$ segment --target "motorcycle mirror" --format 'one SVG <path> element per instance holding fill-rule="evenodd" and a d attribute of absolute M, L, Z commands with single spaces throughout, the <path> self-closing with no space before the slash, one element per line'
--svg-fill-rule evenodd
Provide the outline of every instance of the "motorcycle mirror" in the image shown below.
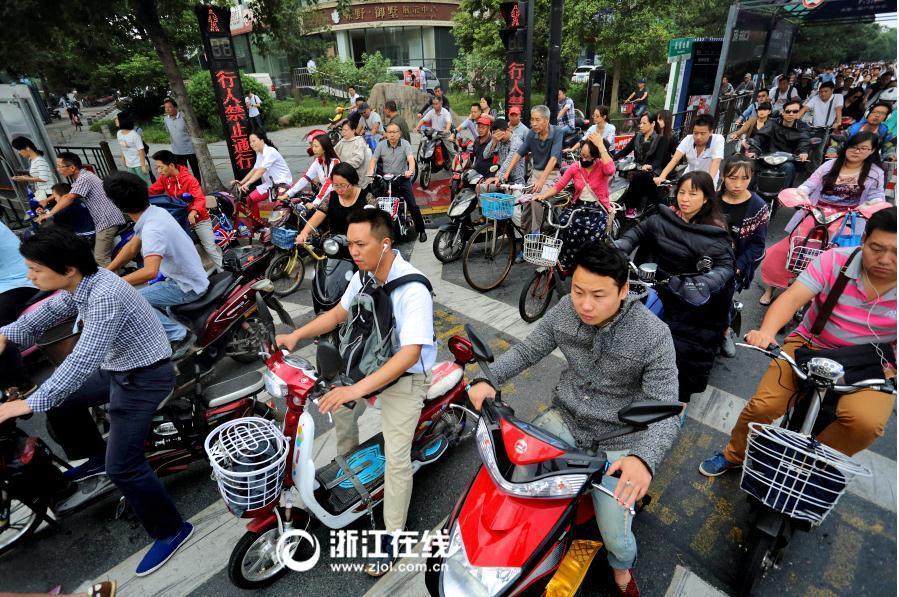
<path fill-rule="evenodd" d="M 491 349 L 489 347 L 477 334 L 470 324 L 465 324 L 465 330 L 472 344 L 474 355 L 477 360 L 489 363 L 494 361 L 494 356 Z"/>
<path fill-rule="evenodd" d="M 639 401 L 631 404 L 623 408 L 618 411 L 618 421 L 636 428 L 644 428 L 656 422 L 675 416 L 679 416 L 682 411 L 682 405 L 678 402 Z"/>
<path fill-rule="evenodd" d="M 342 358 L 337 348 L 330 341 L 323 339 L 319 339 L 316 355 L 317 369 L 321 377 L 326 380 L 334 379 L 340 372 L 342 368 Z"/>

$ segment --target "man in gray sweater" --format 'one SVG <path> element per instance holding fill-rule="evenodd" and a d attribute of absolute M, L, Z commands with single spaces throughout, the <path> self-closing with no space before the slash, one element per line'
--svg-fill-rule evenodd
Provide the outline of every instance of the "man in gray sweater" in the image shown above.
<path fill-rule="evenodd" d="M 551 309 L 527 338 L 497 359 L 491 369 L 498 383 L 505 383 L 559 348 L 569 363 L 554 392 L 551 407 L 532 423 L 582 450 L 589 449 L 597 436 L 624 427 L 616 415 L 620 409 L 640 400 L 677 401 L 677 372 L 673 342 L 667 326 L 639 302 L 628 298 L 628 264 L 624 254 L 614 248 L 595 243 L 583 246 L 576 255 L 570 294 Z M 646 494 L 654 472 L 675 439 L 678 428 L 676 417 L 653 424 L 648 430 L 604 441 L 597 447 L 606 452 L 610 464 L 601 484 L 614 492 L 616 499 L 596 489 L 592 495 L 598 526 L 608 551 L 610 564 L 622 595 L 639 594 L 631 569 L 636 556 L 636 541 L 631 529 L 632 516 L 622 514 Z M 475 407 L 480 409 L 484 399 L 495 395 L 495 390 L 484 380 L 471 385 L 469 396 Z M 611 475 L 620 472 L 620 480 Z"/>

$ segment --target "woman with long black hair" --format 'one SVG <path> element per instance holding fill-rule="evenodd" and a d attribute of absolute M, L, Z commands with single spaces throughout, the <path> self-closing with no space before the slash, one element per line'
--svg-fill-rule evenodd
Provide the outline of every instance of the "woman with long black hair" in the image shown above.
<path fill-rule="evenodd" d="M 649 252 L 658 266 L 657 279 L 668 278 L 668 283 L 658 291 L 664 308 L 662 318 L 669 326 L 674 341 L 679 377 L 679 401 L 688 403 L 692 395 L 705 390 L 717 350 L 728 324 L 734 285 L 734 255 L 725 217 L 722 213 L 711 176 L 702 170 L 685 174 L 678 182 L 676 189 L 676 205 L 659 211 L 625 233 L 616 245 L 629 254 L 638 247 Z"/>
<path fill-rule="evenodd" d="M 306 205 L 307 210 L 318 206 L 324 198 L 330 191 L 330 176 L 335 166 L 340 163 L 332 142 L 328 134 L 323 133 L 313 138 L 311 145 L 313 159 L 304 175 L 285 193 L 279 196 L 280 199 L 291 198 L 314 183 L 318 185 L 319 189 L 315 199 Z"/>
<path fill-rule="evenodd" d="M 810 202 L 830 212 L 844 212 L 865 203 L 884 201 L 884 172 L 880 165 L 877 150 L 879 136 L 869 132 L 861 132 L 852 136 L 839 152 L 837 158 L 821 165 L 798 189 L 808 197 Z M 769 248 L 762 263 L 761 271 L 765 289 L 758 302 L 767 307 L 773 299 L 774 289 L 786 289 L 795 274 L 788 269 L 790 242 L 794 236 L 805 237 L 813 230 L 815 223 L 803 210 L 795 214 L 786 227 L 788 236 Z M 837 234 L 844 223 L 845 218 L 838 218 L 828 226 L 829 237 Z M 856 231 L 864 228 L 864 219 L 856 222 Z"/>

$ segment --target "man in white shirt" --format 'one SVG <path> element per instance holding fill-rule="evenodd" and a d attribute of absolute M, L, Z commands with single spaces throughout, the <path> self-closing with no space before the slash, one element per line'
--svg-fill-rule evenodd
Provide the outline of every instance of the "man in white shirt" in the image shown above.
<path fill-rule="evenodd" d="M 155 309 L 169 340 L 173 345 L 173 360 L 180 358 L 195 341 L 196 337 L 188 328 L 162 313 L 167 307 L 189 303 L 197 300 L 207 291 L 209 282 L 200 257 L 189 235 L 165 209 L 150 204 L 147 186 L 140 178 L 131 173 L 116 172 L 104 180 L 104 189 L 112 202 L 135 222 L 134 236 L 106 268 L 114 271 L 132 260 L 140 252 L 143 258 L 143 267 L 124 277 L 125 281 L 137 287 L 163 274 L 166 279 L 140 288 L 139 291 Z"/>
<path fill-rule="evenodd" d="M 437 97 L 433 97 L 431 101 L 431 107 L 422 117 L 415 127 L 418 132 L 424 126 L 440 131 L 448 134 L 452 125 L 452 117 L 448 109 L 444 108 L 441 100 Z"/>
<path fill-rule="evenodd" d="M 361 115 L 357 129 L 357 134 L 363 134 L 373 151 L 382 137 L 382 130 L 381 132 L 382 121 L 380 115 L 371 108 L 368 103 L 363 103 L 360 109 Z"/>
<path fill-rule="evenodd" d="M 395 337 L 394 354 L 384 365 L 355 384 L 331 389 L 319 402 L 320 413 L 332 413 L 338 440 L 337 453 L 348 454 L 359 444 L 357 419 L 365 409 L 367 397 L 377 393 L 380 410 L 386 462 L 383 518 L 386 530 L 393 535 L 404 529 L 413 483 L 411 448 L 427 389 L 428 375 L 436 359 L 432 297 L 427 287 L 419 282 L 410 282 L 394 290 L 390 295 L 395 321 Z M 420 273 L 392 248 L 390 216 L 382 210 L 355 210 L 349 217 L 347 236 L 351 255 L 360 269 L 352 278 L 340 304 L 292 333 L 277 336 L 276 343 L 293 350 L 300 340 L 313 338 L 330 332 L 345 322 L 353 297 L 362 290 L 364 284 L 386 284 L 402 276 Z M 397 556 L 396 545 L 385 535 L 381 548 L 387 555 L 385 560 L 373 560 L 365 570 L 371 576 L 382 576 Z M 341 405 L 353 403 L 352 411 Z"/>
<path fill-rule="evenodd" d="M 693 127 L 692 134 L 688 135 L 681 141 L 669 163 L 654 180 L 657 185 L 666 180 L 668 176 L 681 160 L 685 156 L 689 165 L 684 173 L 695 171 L 704 171 L 710 174 L 716 185 L 718 184 L 720 166 L 724 153 L 725 141 L 723 135 L 711 133 L 715 127 L 714 117 L 709 114 L 703 114 L 696 117 Z"/>
<path fill-rule="evenodd" d="M 258 96 L 251 92 L 248 92 L 245 98 L 245 103 L 247 107 L 249 118 L 253 129 L 261 132 L 264 131 L 263 125 L 263 121 L 260 110 L 262 104 L 262 100 Z"/>
<path fill-rule="evenodd" d="M 789 75 L 782 75 L 777 81 L 776 85 L 769 90 L 769 97 L 772 104 L 772 114 L 775 115 L 781 112 L 786 102 L 789 100 L 799 99 L 799 95 L 797 90 L 794 85 L 790 83 Z"/>
<path fill-rule="evenodd" d="M 800 119 L 808 112 L 812 113 L 811 127 L 823 127 L 838 126 L 842 119 L 842 110 L 844 103 L 843 95 L 834 93 L 835 84 L 831 81 L 825 81 L 819 85 L 818 93 L 809 97 L 798 115 Z"/>

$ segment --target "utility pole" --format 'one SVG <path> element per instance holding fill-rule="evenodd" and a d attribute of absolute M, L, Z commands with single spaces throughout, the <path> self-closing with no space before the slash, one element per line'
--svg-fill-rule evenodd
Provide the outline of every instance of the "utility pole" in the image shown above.
<path fill-rule="evenodd" d="M 558 94 L 560 74 L 562 28 L 564 11 L 564 0 L 551 0 L 549 43 L 546 70 L 546 92 L 545 101 L 551 113 L 550 122 L 556 125 L 558 108 Z"/>

